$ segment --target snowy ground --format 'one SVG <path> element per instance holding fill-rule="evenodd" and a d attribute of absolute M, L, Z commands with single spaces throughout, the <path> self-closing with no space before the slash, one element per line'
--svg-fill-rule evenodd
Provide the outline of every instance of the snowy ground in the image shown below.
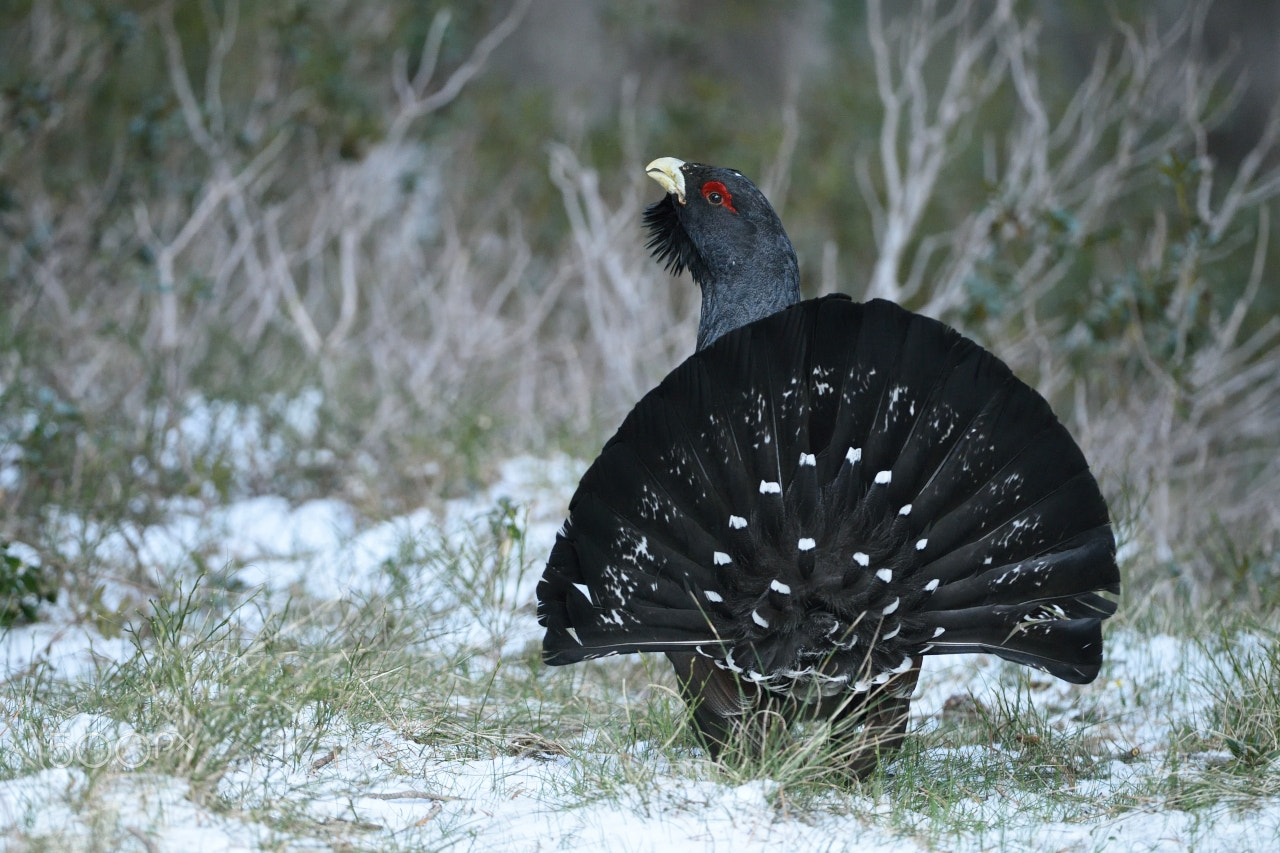
<path fill-rule="evenodd" d="M 1080 709 L 1088 709 L 1093 741 L 1109 770 L 1075 783 L 1072 814 L 1015 790 L 976 790 L 964 805 L 963 830 L 932 827 L 926 812 L 905 813 L 883 795 L 850 793 L 827 807 L 790 812 L 769 778 L 734 785 L 704 773 L 691 774 L 633 746 L 630 755 L 659 766 L 640 782 L 621 782 L 606 794 L 584 796 L 576 757 L 547 751 L 477 757 L 412 740 L 397 726 L 358 727 L 288 759 L 236 767 L 218 782 L 225 802 L 295 802 L 314 831 L 284 832 L 250 808 L 216 808 L 190 796 L 187 780 L 155 773 L 148 763 L 153 751 L 170 748 L 162 732 L 135 732 L 123 723 L 69 707 L 38 737 L 17 724 L 19 695 L 6 692 L 8 725 L 0 733 L 0 750 L 29 756 L 22 769 L 0 782 L 0 835 L 12 849 L 108 849 L 114 844 L 142 851 L 192 851 L 350 849 L 353 827 L 361 849 L 669 851 L 1010 849 L 1063 850 L 1280 850 L 1280 801 L 1253 802 L 1242 812 L 1226 804 L 1180 811 L 1158 797 L 1130 796 L 1154 776 L 1172 773 L 1166 757 L 1177 728 L 1195 724 L 1210 700 L 1195 686 L 1213 671 L 1201 647 L 1182 639 L 1120 631 L 1110 633 L 1109 665 L 1097 683 L 1084 688 L 1031 679 L 1029 702 L 1053 709 L 1055 724 L 1079 727 Z M 565 460 L 516 459 L 486 493 L 449 504 L 443 513 L 420 512 L 362 530 L 349 506 L 324 500 L 293 507 L 275 497 L 244 501 L 214 512 L 176 512 L 171 523 L 107 542 L 99 553 L 128 547 L 158 567 L 177 564 L 187 552 L 215 553 L 242 566 L 238 578 L 259 588 L 266 603 L 303 593 L 319 600 L 374 594 L 388 581 L 381 567 L 411 540 L 419 545 L 463 535 L 505 497 L 527 512 L 526 543 L 529 568 L 495 596 L 504 608 L 481 619 L 446 599 L 442 632 L 422 654 L 452 654 L 461 645 L 493 642 L 502 655 L 518 655 L 541 637 L 530 609 L 542 557 L 549 549 L 582 466 Z M 106 638 L 55 606 L 42 622 L 8 631 L 0 646 L 6 682 L 44 660 L 55 678 L 72 684 L 90 681 L 111 662 L 127 660 L 135 647 L 122 637 Z M 1011 669 L 989 658 L 928 661 L 913 708 L 916 734 L 936 728 L 956 696 L 996 705 L 1011 688 Z M 1207 753 L 1194 759 L 1205 767 L 1228 761 L 1230 755 Z M 342 844 L 324 827 L 342 827 Z M 66 519 L 69 536 L 85 533 Z M 567 677 L 555 669 L 545 679 Z"/>

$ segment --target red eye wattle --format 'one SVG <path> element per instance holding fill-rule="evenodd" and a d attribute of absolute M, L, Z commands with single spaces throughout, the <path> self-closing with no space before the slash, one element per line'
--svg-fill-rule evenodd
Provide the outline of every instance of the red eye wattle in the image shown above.
<path fill-rule="evenodd" d="M 708 203 L 714 206 L 721 206 L 732 212 L 737 212 L 732 203 L 732 196 L 723 183 L 716 181 L 710 181 L 702 186 L 701 193 Z"/>

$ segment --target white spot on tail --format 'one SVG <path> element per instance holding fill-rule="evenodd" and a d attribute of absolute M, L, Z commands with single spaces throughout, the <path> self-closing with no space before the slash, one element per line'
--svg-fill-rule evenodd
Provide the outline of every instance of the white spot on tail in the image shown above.
<path fill-rule="evenodd" d="M 936 638 L 940 636 L 945 632 L 945 628 L 941 627 L 937 627 L 933 633 L 932 638 Z"/>
<path fill-rule="evenodd" d="M 893 575 L 892 569 L 883 568 L 876 571 L 876 575 L 880 580 L 886 583 L 891 582 Z"/>
<path fill-rule="evenodd" d="M 898 609 L 900 602 L 900 598 L 895 598 L 892 602 L 883 608 L 882 613 L 884 615 L 888 615 L 894 612 Z"/>
<path fill-rule="evenodd" d="M 712 590 L 704 590 L 704 597 L 709 601 L 715 603 L 722 603 L 724 599 L 720 593 Z"/>
<path fill-rule="evenodd" d="M 992 557 L 986 557 L 983 562 L 983 565 L 991 565 L 992 563 Z"/>
<path fill-rule="evenodd" d="M 892 671 L 893 674 L 903 674 L 909 671 L 914 666 L 912 658 L 908 656 L 909 657 L 904 657 L 903 661 L 896 667 Z"/>
<path fill-rule="evenodd" d="M 575 628 L 571 627 L 567 627 L 566 630 L 578 645 L 583 645 L 583 644 L 579 637 Z"/>
<path fill-rule="evenodd" d="M 816 458 L 815 454 L 800 452 L 799 465 L 802 466 L 816 466 Z"/>
<path fill-rule="evenodd" d="M 936 578 L 930 581 L 925 585 L 924 590 L 928 592 L 931 592 L 937 589 L 940 583 L 940 579 Z"/>
<path fill-rule="evenodd" d="M 762 494 L 781 494 L 781 487 L 779 482 L 761 480 L 759 487 L 759 492 Z"/>
<path fill-rule="evenodd" d="M 927 538 L 922 538 L 916 542 L 915 547 L 917 551 L 923 550 L 927 547 L 928 542 Z"/>
<path fill-rule="evenodd" d="M 872 679 L 872 683 L 876 685 L 881 685 L 887 682 L 891 676 L 891 672 L 881 672 Z"/>
<path fill-rule="evenodd" d="M 816 541 L 812 538 L 806 538 L 808 537 L 799 539 L 798 544 L 799 550 L 804 551 L 813 550 L 816 546 Z"/>
<path fill-rule="evenodd" d="M 743 517 L 732 515 L 729 518 L 729 525 L 731 529 L 742 529 L 747 527 L 747 520 Z"/>
<path fill-rule="evenodd" d="M 590 601 L 592 600 L 591 591 L 585 584 L 578 583 L 574 583 L 573 586 L 585 597 Z"/>
<path fill-rule="evenodd" d="M 781 594 L 791 594 L 791 587 L 777 579 L 771 580 L 770 589 L 771 589 Z"/>
<path fill-rule="evenodd" d="M 862 455 L 861 448 L 850 447 L 846 455 L 846 461 L 852 464 L 860 462 Z"/>
<path fill-rule="evenodd" d="M 869 556 L 863 552 L 856 552 L 853 556 L 853 560 L 861 566 L 866 567 L 869 565 Z"/>
<path fill-rule="evenodd" d="M 713 555 L 713 561 L 714 565 L 723 565 L 730 564 L 732 561 L 728 554 L 720 551 L 715 551 Z"/>
<path fill-rule="evenodd" d="M 881 636 L 881 640 L 886 641 L 895 638 L 900 632 L 901 628 L 901 624 L 897 624 L 893 630 Z"/>
<path fill-rule="evenodd" d="M 892 473 L 888 470 L 884 470 L 877 473 L 874 479 L 875 483 L 883 485 L 891 483 Z"/>
<path fill-rule="evenodd" d="M 909 503 L 901 507 L 898 514 L 901 516 L 907 516 L 911 513 L 913 506 Z"/>
<path fill-rule="evenodd" d="M 761 616 L 754 608 L 751 615 L 753 621 L 759 626 L 763 628 L 768 628 L 770 624 L 768 620 Z"/>

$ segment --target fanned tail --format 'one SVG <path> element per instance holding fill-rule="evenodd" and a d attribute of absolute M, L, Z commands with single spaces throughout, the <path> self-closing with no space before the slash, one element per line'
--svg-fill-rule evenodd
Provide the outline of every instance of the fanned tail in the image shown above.
<path fill-rule="evenodd" d="M 997 358 L 942 324 L 879 300 L 860 305 L 841 297 L 808 301 L 727 334 L 677 368 L 636 406 L 583 478 L 538 590 L 540 622 L 545 626 L 544 660 L 557 665 L 616 653 L 658 651 L 702 657 L 769 690 L 866 690 L 930 654 L 986 651 L 1078 683 L 1094 679 L 1102 658 L 1101 622 L 1113 613 L 1120 580 L 1107 508 L 1082 454 L 1042 397 L 1020 381 Z"/>

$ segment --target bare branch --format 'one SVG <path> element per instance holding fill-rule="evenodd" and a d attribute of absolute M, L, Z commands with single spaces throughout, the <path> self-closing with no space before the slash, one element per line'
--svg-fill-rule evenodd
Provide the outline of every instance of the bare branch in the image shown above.
<path fill-rule="evenodd" d="M 278 208 L 269 212 L 264 221 L 267 251 L 271 262 L 271 268 L 278 286 L 282 289 L 287 309 L 294 322 L 297 333 L 308 350 L 314 355 L 320 352 L 322 345 L 322 340 L 311 317 L 302 302 L 291 268 L 290 260 L 283 248 L 279 231 L 279 221 L 282 213 Z"/>
<path fill-rule="evenodd" d="M 975 32 L 961 31 L 973 13 L 973 0 L 958 0 L 947 15 L 932 17 L 935 3 L 926 3 L 921 13 L 904 24 L 885 25 L 878 0 L 868 5 L 869 36 L 875 60 L 877 87 L 885 111 L 880 137 L 880 164 L 885 186 L 884 214 L 873 217 L 879 253 L 866 296 L 902 299 L 899 275 L 905 253 L 932 196 L 942 166 L 951 155 L 953 139 L 961 123 L 998 85 L 1009 59 L 997 48 L 997 35 L 1011 24 L 1012 12 L 1008 0 L 1002 0 Z M 923 72 L 929 56 L 945 38 L 953 41 L 952 62 L 940 96 L 931 100 Z M 935 311 L 945 307 L 952 301 L 943 294 L 935 294 Z M 895 73 L 893 57 L 900 58 Z"/>
<path fill-rule="evenodd" d="M 223 65 L 236 39 L 239 5 L 238 0 L 230 0 L 226 3 L 224 14 L 220 22 L 210 0 L 201 0 L 201 10 L 212 33 L 209 60 L 205 78 L 205 99 L 213 132 L 220 136 L 225 132 L 225 117 L 221 94 Z"/>
<path fill-rule="evenodd" d="M 438 56 L 439 43 L 449 19 L 437 14 L 424 46 L 424 58 L 432 60 L 425 73 L 421 67 L 411 86 L 398 84 L 397 91 L 401 98 L 400 109 L 393 121 L 387 135 L 389 141 L 395 145 L 402 139 L 409 126 L 414 120 L 442 108 L 453 101 L 471 81 L 482 71 L 493 51 L 514 32 L 525 15 L 532 0 L 516 0 L 507 15 L 483 38 L 479 41 L 466 61 L 461 64 L 437 90 L 430 94 L 425 94 L 425 87 L 434 71 L 435 60 Z"/>
<path fill-rule="evenodd" d="M 784 104 L 782 110 L 782 120 L 783 134 L 774 158 L 765 170 L 761 188 L 765 195 L 772 200 L 774 206 L 781 211 L 785 206 L 785 199 L 795 151 L 799 136 L 798 111 L 793 94 Z"/>
<path fill-rule="evenodd" d="M 166 2 L 158 9 L 157 20 L 164 46 L 170 80 L 180 105 L 183 117 L 193 141 L 212 159 L 218 156 L 218 146 L 206 127 L 201 108 L 196 99 L 186 68 L 181 41 L 174 26 L 172 2 Z"/>
<path fill-rule="evenodd" d="M 451 19 L 451 12 L 446 9 L 437 13 L 433 20 L 424 43 L 423 53 L 420 58 L 419 66 L 414 78 L 412 86 L 413 93 L 418 97 L 425 95 L 426 89 L 436 70 L 441 45 L 446 31 Z"/>

